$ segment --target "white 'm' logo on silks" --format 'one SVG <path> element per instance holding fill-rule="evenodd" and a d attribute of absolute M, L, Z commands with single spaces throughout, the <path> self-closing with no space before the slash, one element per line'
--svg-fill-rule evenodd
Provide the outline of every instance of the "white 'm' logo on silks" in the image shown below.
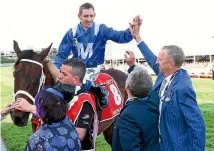
<path fill-rule="evenodd" d="M 83 59 L 90 58 L 91 57 L 93 53 L 93 48 L 92 50 L 93 44 L 94 43 L 88 43 L 85 52 L 84 50 L 83 43 L 78 43 L 77 46 L 78 53 L 78 57 L 79 57 Z"/>

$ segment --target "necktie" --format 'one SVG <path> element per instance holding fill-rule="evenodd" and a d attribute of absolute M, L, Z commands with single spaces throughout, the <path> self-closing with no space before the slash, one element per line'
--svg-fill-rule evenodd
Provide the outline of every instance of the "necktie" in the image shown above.
<path fill-rule="evenodd" d="M 161 138 L 160 125 L 161 112 L 162 108 L 162 102 L 163 104 L 162 100 L 161 100 L 164 95 L 165 90 L 168 84 L 167 78 L 165 78 L 162 83 L 159 91 L 160 102 L 159 107 L 159 120 L 158 124 L 159 132 L 159 144 L 161 142 Z"/>
<path fill-rule="evenodd" d="M 160 98 L 163 97 L 165 90 L 165 89 L 167 85 L 167 79 L 165 78 L 162 83 L 159 91 L 159 96 Z"/>

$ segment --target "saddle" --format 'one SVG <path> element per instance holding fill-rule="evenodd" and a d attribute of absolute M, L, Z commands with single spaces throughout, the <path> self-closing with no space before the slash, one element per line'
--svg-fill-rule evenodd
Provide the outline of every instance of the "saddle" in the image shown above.
<path fill-rule="evenodd" d="M 88 88 L 89 86 L 89 91 L 91 92 L 94 94 L 98 110 L 102 110 L 106 107 L 108 106 L 108 99 L 109 93 L 106 89 L 99 85 L 94 82 L 90 81 L 86 81 L 86 84 L 83 85 L 80 90 L 79 89 L 75 95 L 76 87 L 76 86 L 69 84 L 64 84 L 58 81 L 56 85 L 52 88 L 60 92 L 64 95 L 64 100 L 69 103 L 73 98 L 73 97 L 82 93 L 87 93 L 88 91 L 86 88 L 86 87 Z"/>

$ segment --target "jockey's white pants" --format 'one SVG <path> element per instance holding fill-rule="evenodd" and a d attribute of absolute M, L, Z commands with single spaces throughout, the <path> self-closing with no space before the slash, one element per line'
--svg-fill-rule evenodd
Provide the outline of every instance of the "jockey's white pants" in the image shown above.
<path fill-rule="evenodd" d="M 86 68 L 86 71 L 85 76 L 83 80 L 83 83 L 86 83 L 86 80 L 93 81 L 95 81 L 97 79 L 99 72 L 100 74 L 100 70 L 101 66 L 99 64 L 97 67 L 91 68 Z"/>

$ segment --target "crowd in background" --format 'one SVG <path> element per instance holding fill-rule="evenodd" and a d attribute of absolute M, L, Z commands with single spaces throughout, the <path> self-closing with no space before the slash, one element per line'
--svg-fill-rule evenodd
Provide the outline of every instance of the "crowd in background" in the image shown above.
<path fill-rule="evenodd" d="M 212 64 L 213 63 L 209 62 L 203 61 L 205 62 L 184 62 L 184 65 L 183 63 L 182 68 L 186 69 L 188 71 L 189 75 L 206 75 L 211 76 L 212 74 Z M 105 64 L 101 66 L 103 67 L 101 68 L 106 69 L 113 68 L 118 69 L 127 73 L 127 71 L 128 65 L 126 64 L 115 64 L 113 65 L 109 64 Z M 155 74 L 149 66 L 147 62 L 139 63 L 136 62 L 136 65 L 146 68 L 151 75 L 155 75 Z"/>

